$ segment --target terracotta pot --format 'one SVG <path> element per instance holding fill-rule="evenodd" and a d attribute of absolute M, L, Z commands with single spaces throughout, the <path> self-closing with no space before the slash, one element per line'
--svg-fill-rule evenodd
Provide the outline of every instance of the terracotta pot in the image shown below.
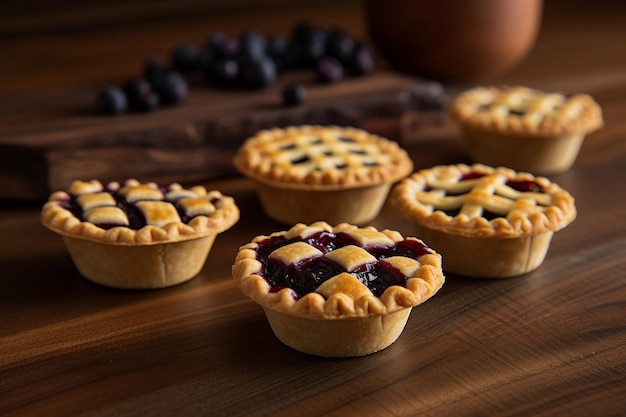
<path fill-rule="evenodd" d="M 371 38 L 379 52 L 397 69 L 442 81 L 466 81 L 506 72 L 522 61 L 533 47 L 540 27 L 543 1 L 537 0 L 365 0 L 365 8 L 367 23 Z"/>

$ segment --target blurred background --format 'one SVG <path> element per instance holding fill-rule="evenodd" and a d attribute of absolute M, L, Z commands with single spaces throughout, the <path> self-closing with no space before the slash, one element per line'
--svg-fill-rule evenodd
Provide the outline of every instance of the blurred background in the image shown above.
<path fill-rule="evenodd" d="M 2 58 L 0 69 L 0 91 L 4 92 L 80 83 L 100 84 L 129 77 L 140 71 L 146 58 L 155 55 L 166 57 L 176 45 L 185 42 L 203 44 L 212 32 L 221 30 L 234 37 L 246 30 L 256 30 L 266 35 L 275 34 L 288 35 L 296 23 L 304 20 L 314 24 L 343 28 L 357 38 L 371 40 L 366 11 L 369 2 L 364 0 L 295 0 L 187 0 L 174 2 L 165 0 L 95 0 L 86 2 L 75 0 L 42 1 L 28 0 L 5 0 L 0 3 L 0 51 Z M 601 58 L 605 67 L 620 73 L 624 71 L 624 42 L 626 38 L 626 2 L 619 0 L 546 0 L 542 6 L 541 21 L 537 28 L 537 37 L 549 42 L 537 42 L 519 62 L 504 72 L 479 81 L 500 82 L 516 82 L 516 72 L 521 66 L 526 80 L 541 77 L 546 70 L 545 64 L 557 49 L 572 63 L 570 77 L 594 70 L 594 61 Z M 427 1 L 396 1 L 386 1 L 388 10 L 400 10 L 408 4 L 430 3 Z M 590 35 L 599 22 L 611 31 L 602 38 Z M 442 25 L 440 37 L 444 38 L 449 31 L 443 23 L 433 22 Z M 481 3 L 485 0 L 466 0 L 449 4 Z M 415 26 L 423 26 L 424 19 L 418 13 Z M 384 67 L 389 62 L 377 59 L 377 65 Z M 408 35 L 406 45 L 414 43 Z M 449 9 L 452 16 L 455 8 L 452 4 Z M 584 57 L 576 51 L 586 50 Z M 613 77 L 617 74 L 604 74 Z"/>

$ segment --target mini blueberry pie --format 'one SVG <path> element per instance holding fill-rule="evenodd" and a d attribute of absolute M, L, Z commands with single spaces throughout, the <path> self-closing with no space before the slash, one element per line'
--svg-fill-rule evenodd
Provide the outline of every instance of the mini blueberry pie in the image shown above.
<path fill-rule="evenodd" d="M 602 127 L 603 123 L 601 108 L 589 95 L 581 94 L 568 96 L 558 93 L 547 93 L 524 87 L 497 88 L 493 87 L 477 87 L 459 95 L 452 103 L 451 113 L 464 129 L 470 155 L 477 162 L 495 166 L 505 166 L 518 170 L 544 175 L 560 173 L 569 169 L 575 161 L 586 134 L 590 133 Z"/>
<path fill-rule="evenodd" d="M 244 143 L 235 157 L 234 164 L 241 173 L 256 181 L 261 202 L 268 216 L 284 224 L 309 223 L 319 220 L 324 220 L 332 224 L 344 222 L 364 224 L 377 216 L 393 183 L 412 172 L 413 164 L 407 153 L 394 142 L 356 128 L 332 126 L 301 126 L 261 131 Z"/>
<path fill-rule="evenodd" d="M 402 333 L 412 308 L 425 301 L 437 292 L 444 283 L 440 255 L 415 238 L 405 238 L 396 231 L 387 230 L 379 231 L 372 227 L 361 228 L 344 223 L 332 228 L 327 222 L 317 222 L 310 225 L 298 224 L 288 230 L 254 238 L 251 242 L 240 248 L 233 266 L 233 277 L 243 293 L 261 305 L 277 338 L 287 345 L 302 352 L 327 357 L 361 356 L 378 351 L 392 344 Z"/>
<path fill-rule="evenodd" d="M 201 270 L 217 235 L 233 226 L 239 220 L 239 210 L 231 197 L 223 195 L 218 191 L 207 191 L 202 185 L 187 189 L 176 183 L 163 187 L 153 183 L 142 183 L 131 178 L 123 183 L 115 182 L 104 185 L 98 181 L 74 181 L 67 190 L 53 193 L 42 209 L 42 223 L 51 230 L 62 235 L 77 268 L 83 276 L 96 283 L 117 288 L 140 289 L 168 287 L 191 279 Z"/>
<path fill-rule="evenodd" d="M 544 177 L 536 177 L 528 173 L 519 173 L 507 168 L 494 168 L 479 164 L 469 165 L 459 164 L 422 170 L 401 181 L 392 191 L 390 199 L 391 206 L 415 224 L 417 234 L 426 242 L 442 254 L 444 270 L 462 275 L 487 278 L 498 278 L 516 276 L 533 270 L 540 266 L 547 252 L 553 233 L 565 227 L 576 218 L 576 210 L 573 197 L 566 191 Z"/>

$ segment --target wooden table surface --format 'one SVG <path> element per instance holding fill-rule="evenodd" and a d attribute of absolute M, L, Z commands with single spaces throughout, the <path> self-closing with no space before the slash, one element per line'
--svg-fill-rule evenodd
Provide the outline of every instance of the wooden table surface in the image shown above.
<path fill-rule="evenodd" d="M 506 280 L 479 280 L 450 275 L 439 294 L 413 311 L 403 335 L 391 347 L 374 355 L 351 359 L 325 359 L 302 354 L 284 346 L 273 336 L 261 308 L 238 292 L 229 274 L 237 248 L 257 235 L 284 229 L 264 216 L 250 181 L 230 177 L 207 185 L 234 197 L 242 212 L 238 225 L 219 236 L 202 272 L 191 281 L 170 289 L 150 291 L 120 291 L 91 284 L 77 273 L 60 239 L 39 224 L 39 204 L 2 201 L 0 215 L 0 410 L 1 416 L 262 416 L 266 415 L 385 416 L 626 416 L 626 140 L 626 9 L 621 1 L 584 2 L 548 2 L 538 43 L 526 60 L 511 72 L 480 81 L 485 84 L 520 84 L 547 90 L 591 93 L 602 106 L 607 126 L 587 139 L 573 169 L 552 179 L 575 195 L 579 216 L 570 226 L 556 234 L 544 264 L 532 274 Z M 154 2 L 147 10 L 139 1 L 120 3 L 96 2 L 60 10 L 43 2 L 9 2 L 1 27 L 0 92 L 29 92 L 82 83 L 99 84 L 133 74 L 147 54 L 164 53 L 181 40 L 200 40 L 213 30 L 224 28 L 234 31 L 252 27 L 285 32 L 303 16 L 314 22 L 342 24 L 361 37 L 366 34 L 359 2 L 301 2 L 297 8 L 279 1 L 233 9 L 200 2 L 181 2 L 177 14 L 169 2 Z M 467 161 L 459 131 L 451 124 L 434 138 L 424 138 L 408 147 L 417 167 Z M 411 226 L 386 207 L 372 225 L 411 234 Z M 445 85 L 451 96 L 469 84 Z"/>

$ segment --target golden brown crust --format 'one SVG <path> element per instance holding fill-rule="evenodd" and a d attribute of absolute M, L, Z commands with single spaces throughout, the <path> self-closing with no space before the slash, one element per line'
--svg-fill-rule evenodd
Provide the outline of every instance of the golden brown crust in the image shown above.
<path fill-rule="evenodd" d="M 479 164 L 472 165 L 458 164 L 459 165 L 438 166 L 416 172 L 395 186 L 390 197 L 390 204 L 400 213 L 415 223 L 436 230 L 471 237 L 488 237 L 509 238 L 526 236 L 559 230 L 568 225 L 577 216 L 573 197 L 554 183 L 543 177 L 536 177 L 528 173 L 519 173 L 507 168 L 494 168 Z M 463 182 L 470 185 L 470 189 L 463 190 L 464 194 L 446 197 L 438 186 L 454 189 L 459 183 L 458 179 L 467 173 L 480 173 L 485 175 L 479 179 Z M 503 185 L 507 180 L 524 181 L 531 181 L 541 186 L 542 192 L 518 192 Z M 501 216 L 490 220 L 481 215 L 484 208 Z M 463 211 L 453 217 L 445 213 L 444 210 L 458 209 L 463 206 Z M 510 196 L 495 195 L 499 191 Z"/>
<path fill-rule="evenodd" d="M 460 94 L 451 104 L 451 113 L 464 127 L 492 133 L 497 133 L 515 136 L 526 136 L 550 138 L 579 133 L 584 134 L 595 131 L 604 125 L 600 106 L 589 95 L 579 94 L 568 97 L 558 93 L 546 93 L 524 87 L 477 87 Z"/>
<path fill-rule="evenodd" d="M 234 164 L 241 173 L 257 181 L 280 188 L 316 190 L 330 190 L 362 187 L 395 182 L 412 172 L 413 164 L 407 153 L 395 142 L 356 128 L 332 126 L 293 126 L 282 129 L 277 128 L 261 131 L 244 143 L 235 157 Z M 306 162 L 293 163 L 300 158 L 305 158 Z M 350 141 L 339 139 L 346 138 Z"/>
<path fill-rule="evenodd" d="M 184 189 L 178 184 L 172 184 L 166 188 L 173 193 L 178 193 L 188 198 L 200 198 L 208 201 L 214 198 L 220 198 L 215 204 L 214 211 L 207 215 L 200 215 L 193 218 L 187 225 L 181 221 L 169 222 L 161 227 L 153 225 L 147 225 L 138 230 L 134 230 L 127 227 L 114 227 L 107 230 L 75 217 L 70 211 L 63 207 L 61 203 L 68 200 L 71 195 L 85 194 L 104 190 L 104 186 L 98 181 L 94 180 L 89 182 L 75 181 L 67 190 L 53 193 L 42 209 L 41 220 L 46 227 L 62 235 L 91 241 L 116 245 L 148 245 L 177 242 L 201 238 L 219 233 L 229 228 L 239 220 L 239 210 L 234 201 L 231 197 L 223 195 L 218 191 L 209 191 L 200 185 L 189 189 Z M 126 182 L 132 184 L 139 190 L 147 184 L 152 191 L 156 185 L 152 183 L 142 184 L 135 180 L 130 180 Z M 109 185 L 115 187 L 116 182 Z"/>
<path fill-rule="evenodd" d="M 258 242 L 265 240 L 269 236 L 258 236 L 249 243 L 240 248 L 233 266 L 233 277 L 242 292 L 265 308 L 296 316 L 323 319 L 337 319 L 351 317 L 370 317 L 390 314 L 419 304 L 425 301 L 438 291 L 445 281 L 441 267 L 441 256 L 435 252 L 421 256 L 417 261 L 413 272 L 406 282 L 406 287 L 394 285 L 387 288 L 380 297 L 346 282 L 346 275 L 341 275 L 335 285 L 325 285 L 324 290 L 334 291 L 326 297 L 316 292 L 309 293 L 300 298 L 296 298 L 292 289 L 285 288 L 277 292 L 271 292 L 270 284 L 259 274 L 262 270 L 262 264 L 257 258 Z M 284 235 L 286 239 L 298 236 L 309 236 L 322 230 L 333 233 L 344 231 L 364 230 L 378 232 L 375 228 L 371 227 L 360 229 L 356 226 L 344 223 L 333 227 L 324 222 L 317 222 L 310 225 L 298 224 L 287 231 L 274 233 L 270 236 Z M 405 239 L 396 231 L 384 230 L 379 232 L 394 243 Z"/>

